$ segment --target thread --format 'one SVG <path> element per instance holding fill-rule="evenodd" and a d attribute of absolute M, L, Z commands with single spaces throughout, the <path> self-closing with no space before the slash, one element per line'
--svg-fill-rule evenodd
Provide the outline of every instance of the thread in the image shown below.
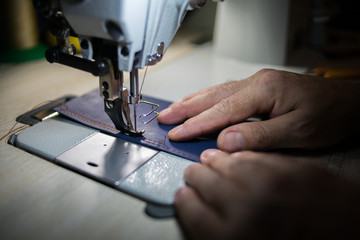
<path fill-rule="evenodd" d="M 121 132 L 114 127 L 108 124 L 91 118 L 85 115 L 79 113 L 72 110 L 65 104 L 62 105 L 67 109 L 64 109 L 60 108 L 58 112 L 62 112 L 66 117 L 68 115 L 75 120 L 84 122 L 91 126 L 92 125 L 94 125 L 99 128 L 111 131 L 116 133 L 120 133 Z M 143 136 L 141 138 L 137 137 L 133 137 L 136 139 L 140 140 L 140 142 L 145 142 L 149 144 L 154 145 L 164 150 L 167 150 L 174 153 L 174 152 L 180 155 L 191 159 L 198 160 L 199 160 L 199 157 L 195 156 L 174 148 L 167 146 L 166 145 L 166 135 L 163 143 L 152 139 L 150 139 Z"/>
<path fill-rule="evenodd" d="M 39 107 L 48 103 L 58 103 L 59 105 L 63 105 L 67 108 L 66 104 L 64 102 L 57 100 L 47 100 L 38 104 L 28 111 L 23 114 L 21 118 L 17 120 L 7 133 L 0 137 L 0 141 L 4 140 L 6 138 L 10 135 L 16 133 L 17 133 L 31 126 L 31 124 L 38 122 L 35 119 L 34 122 L 27 123 L 29 124 L 27 125 L 25 124 L 16 128 L 17 124 L 21 123 L 22 119 L 26 116 L 25 115 L 33 111 Z"/>
<path fill-rule="evenodd" d="M 145 80 L 147 74 L 148 66 L 146 66 L 144 75 L 142 81 L 140 91 L 140 96 L 142 93 L 142 91 Z"/>

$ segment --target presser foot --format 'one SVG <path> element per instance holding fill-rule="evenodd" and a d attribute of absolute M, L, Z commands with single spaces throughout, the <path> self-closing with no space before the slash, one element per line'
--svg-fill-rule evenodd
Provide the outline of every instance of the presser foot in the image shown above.
<path fill-rule="evenodd" d="M 117 130 L 118 130 L 122 133 L 126 134 L 130 136 L 137 137 L 142 136 L 145 131 L 138 131 L 134 129 L 129 118 L 129 109 L 125 109 L 124 105 L 122 100 L 118 98 L 119 99 L 111 100 L 104 100 L 104 106 L 106 114 L 108 115 L 114 124 Z M 126 121 L 123 121 L 125 117 Z"/>

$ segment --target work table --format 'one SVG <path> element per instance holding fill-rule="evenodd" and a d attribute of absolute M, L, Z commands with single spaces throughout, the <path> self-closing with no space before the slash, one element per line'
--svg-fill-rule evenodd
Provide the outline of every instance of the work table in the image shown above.
<path fill-rule="evenodd" d="M 159 220 L 148 217 L 144 212 L 145 203 L 137 199 L 9 145 L 2 141 L 0 147 L 0 239 L 143 239 L 181 239 L 181 233 L 175 219 L 163 219 Z M 98 79 L 86 73 L 55 64 L 49 64 L 44 59 L 15 65 L 0 66 L 0 136 L 6 134 L 14 124 L 17 116 L 31 109 L 39 103 L 66 95 L 80 95 L 98 87 Z M 204 46 L 193 52 L 187 51 L 187 54 L 177 60 L 172 59 L 147 73 L 144 89 L 144 93 L 173 101 L 202 88 L 222 82 L 242 78 L 265 66 L 248 64 L 226 59 L 213 57 L 209 46 Z M 325 150 L 308 152 L 304 151 L 291 152 L 301 161 L 307 161 L 329 169 L 341 175 L 360 180 L 360 144 L 354 140 L 349 143 Z M 289 70 L 304 71 L 297 67 Z"/>

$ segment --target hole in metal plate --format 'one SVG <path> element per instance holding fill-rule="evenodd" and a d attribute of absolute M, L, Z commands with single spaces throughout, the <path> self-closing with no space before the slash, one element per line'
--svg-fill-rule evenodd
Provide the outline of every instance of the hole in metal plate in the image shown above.
<path fill-rule="evenodd" d="M 91 162 L 87 162 L 87 164 L 93 167 L 98 167 L 98 164 Z"/>

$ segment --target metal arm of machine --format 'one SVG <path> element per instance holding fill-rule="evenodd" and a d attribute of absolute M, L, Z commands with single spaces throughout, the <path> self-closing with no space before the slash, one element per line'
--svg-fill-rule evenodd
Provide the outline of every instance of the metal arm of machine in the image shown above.
<path fill-rule="evenodd" d="M 109 65 L 107 61 L 103 59 L 101 59 L 94 61 L 89 60 L 64 53 L 58 46 L 56 46 L 48 49 L 45 54 L 46 60 L 51 63 L 58 63 L 71 67 L 84 71 L 91 73 L 95 76 L 102 76 L 108 74 L 110 70 Z"/>
<path fill-rule="evenodd" d="M 138 129 L 143 122 L 137 119 L 142 115 L 137 113 L 137 107 L 141 99 L 139 88 L 138 70 L 148 65 L 153 65 L 161 60 L 181 23 L 186 12 L 203 4 L 205 0 L 119 0 L 34 0 L 34 5 L 42 14 L 48 18 L 49 29 L 57 40 L 57 46 L 49 49 L 46 54 L 47 60 L 51 63 L 55 62 L 89 72 L 99 77 L 99 86 L 100 94 L 104 99 L 105 111 L 111 119 L 118 130 L 128 135 L 140 135 L 144 132 Z M 82 58 L 75 56 L 75 49 L 69 42 L 69 35 L 79 37 Z M 129 89 L 125 88 L 123 73 L 128 71 L 130 78 Z"/>

